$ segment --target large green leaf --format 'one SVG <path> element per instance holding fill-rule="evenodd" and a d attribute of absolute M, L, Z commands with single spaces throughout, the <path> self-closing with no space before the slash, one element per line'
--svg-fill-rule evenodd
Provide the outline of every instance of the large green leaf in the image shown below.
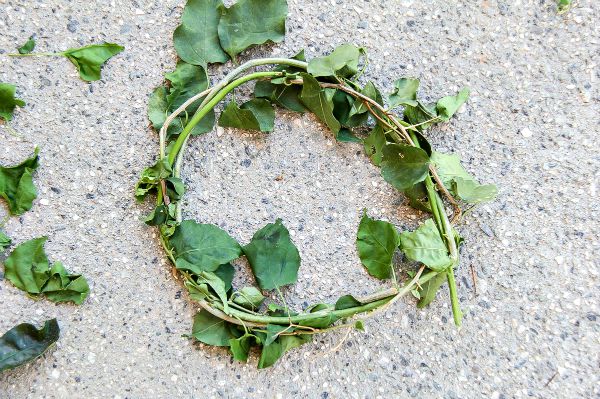
<path fill-rule="evenodd" d="M 304 334 L 299 335 L 280 335 L 275 341 L 268 345 L 264 345 L 261 354 L 258 365 L 259 369 L 270 367 L 289 350 L 311 341 L 312 339 L 312 335 Z"/>
<path fill-rule="evenodd" d="M 218 33 L 218 25 L 221 14 L 220 9 L 223 5 L 222 0 L 188 0 L 182 14 L 181 23 L 175 30 L 173 36 L 173 43 L 179 57 L 185 62 L 206 67 L 208 63 L 223 63 L 227 61 L 228 57 L 221 47 L 219 42 Z"/>
<path fill-rule="evenodd" d="M 265 98 L 280 106 L 295 112 L 306 112 L 306 109 L 299 98 L 302 88 L 301 86 L 297 85 L 274 84 L 269 81 L 266 80 L 262 81 L 258 81 L 255 86 L 254 95 L 258 98 Z"/>
<path fill-rule="evenodd" d="M 425 179 L 428 173 L 430 160 L 426 152 L 419 148 L 411 146 L 399 144 L 387 144 L 383 149 L 383 159 L 381 165 L 381 174 L 385 180 L 400 191 L 406 190 L 415 184 Z"/>
<path fill-rule="evenodd" d="M 222 4 L 218 6 L 221 13 L 221 18 L 218 25 L 218 34 L 221 46 L 234 61 L 237 55 L 252 45 L 262 44 L 268 41 L 279 42 L 283 40 L 285 33 L 285 21 L 288 9 L 286 0 L 240 0 L 227 9 Z"/>
<path fill-rule="evenodd" d="M 15 97 L 16 86 L 11 84 L 5 83 L 0 82 L 0 119 L 4 119 L 6 121 L 10 121 L 13 117 L 13 113 L 16 106 L 22 107 L 26 105 L 24 101 Z"/>
<path fill-rule="evenodd" d="M 38 149 L 36 148 L 34 154 L 17 165 L 8 167 L 4 167 L 0 166 L 0 196 L 7 201 L 9 210 L 12 215 L 20 215 L 31 209 L 34 200 L 37 196 L 37 192 L 32 179 L 32 173 L 36 170 L 39 165 Z"/>
<path fill-rule="evenodd" d="M 275 223 L 269 224 L 257 231 L 254 235 L 250 243 L 243 248 L 244 253 L 248 260 L 258 283 L 259 287 L 263 289 L 274 289 L 287 284 L 295 283 L 297 279 L 298 270 L 300 266 L 300 256 L 298 250 L 289 237 L 289 232 L 278 218 Z"/>
<path fill-rule="evenodd" d="M 448 96 L 444 97 L 437 102 L 436 107 L 437 114 L 439 118 L 443 121 L 447 122 L 454 114 L 460 107 L 460 106 L 466 102 L 468 98 L 470 93 L 469 89 L 465 87 L 458 94 L 454 96 Z"/>
<path fill-rule="evenodd" d="M 31 53 L 34 49 L 36 44 L 33 36 L 30 36 L 28 40 L 20 47 L 18 49 L 19 54 L 27 54 Z"/>
<path fill-rule="evenodd" d="M 225 107 L 219 119 L 219 126 L 250 130 L 258 130 L 264 132 L 270 132 L 274 129 L 275 112 L 269 101 L 264 99 L 255 98 L 246 102 L 239 107 L 234 99 Z"/>
<path fill-rule="evenodd" d="M 173 254 L 176 259 L 176 267 L 181 270 L 187 270 L 199 275 L 204 271 L 212 272 L 218 269 L 220 265 L 225 264 L 239 257 L 242 253 L 242 249 L 235 239 L 230 236 L 227 232 L 214 225 L 208 224 L 200 224 L 193 220 L 184 220 L 176 229 L 169 241 L 173 249 Z"/>
<path fill-rule="evenodd" d="M 421 289 L 419 290 L 420 298 L 417 307 L 421 308 L 425 307 L 434 300 L 437 292 L 441 286 L 447 279 L 447 274 L 444 272 L 440 272 L 431 279 L 421 285 Z"/>
<path fill-rule="evenodd" d="M 378 123 L 370 133 L 368 137 L 364 139 L 363 143 L 366 155 L 370 158 L 372 163 L 377 166 L 379 166 L 383 159 L 383 149 L 386 144 L 386 140 L 384 130 Z"/>
<path fill-rule="evenodd" d="M 191 335 L 199 341 L 209 345 L 218 346 L 230 346 L 230 340 L 236 338 L 229 323 L 213 315 L 204 309 L 203 309 L 194 316 L 194 321 Z"/>
<path fill-rule="evenodd" d="M 20 324 L 7 331 L 0 339 L 0 372 L 14 368 L 36 359 L 45 353 L 59 338 L 60 330 L 56 319 L 52 319 L 45 322 L 44 326 L 38 330 L 35 326 L 27 323 Z"/>
<path fill-rule="evenodd" d="M 157 87 L 151 95 L 148 104 L 148 116 L 155 130 L 160 130 L 166 121 L 167 116 L 173 112 L 189 99 L 199 93 L 207 89 L 209 84 L 206 72 L 203 67 L 189 64 L 183 61 L 179 61 L 174 71 L 165 75 L 165 78 L 169 83 L 168 87 L 162 86 Z M 186 108 L 186 112 L 175 118 L 167 130 L 167 133 L 169 137 L 179 134 L 187 124 L 190 117 L 198 108 L 203 99 L 199 99 Z M 211 131 L 214 126 L 215 118 L 214 110 L 211 110 L 191 131 L 191 135 L 199 135 Z"/>
<path fill-rule="evenodd" d="M 315 58 L 309 61 L 308 68 L 308 73 L 315 77 L 326 77 L 330 76 L 349 77 L 355 75 L 358 71 L 358 66 L 360 55 L 365 51 L 362 49 L 350 44 L 344 44 L 335 48 L 329 55 Z"/>
<path fill-rule="evenodd" d="M 365 212 L 359 225 L 357 236 L 356 244 L 360 260 L 367 270 L 369 274 L 380 279 L 385 279 L 391 276 L 393 256 L 400 242 L 399 235 L 395 227 L 391 223 L 384 221 L 371 219 Z"/>
<path fill-rule="evenodd" d="M 412 232 L 404 232 L 400 234 L 400 248 L 409 259 L 414 261 L 421 262 L 434 271 L 443 271 L 453 264 L 449 256 L 447 248 L 443 239 L 435 223 L 432 219 L 427 219 L 418 229 Z"/>
<path fill-rule="evenodd" d="M 1 231 L 0 232 L 0 254 L 1 254 L 10 246 L 12 242 L 11 238 Z"/>
<path fill-rule="evenodd" d="M 419 87 L 419 79 L 407 78 L 402 78 L 395 81 L 394 85 L 395 89 L 389 96 L 389 108 L 393 108 L 401 105 L 406 106 L 417 106 L 417 91 Z"/>
<path fill-rule="evenodd" d="M 242 362 L 246 362 L 248 358 L 249 352 L 252 346 L 258 342 L 257 337 L 251 334 L 247 334 L 235 339 L 230 339 L 229 343 L 230 349 L 234 359 Z"/>
<path fill-rule="evenodd" d="M 340 122 L 335 117 L 333 113 L 333 105 L 332 100 L 328 98 L 324 90 L 320 86 L 318 82 L 314 77 L 307 73 L 301 73 L 303 80 L 303 86 L 300 97 L 302 103 L 324 123 L 329 127 L 335 136 L 339 131 L 341 127 Z"/>
<path fill-rule="evenodd" d="M 102 44 L 85 46 L 85 47 L 69 49 L 61 53 L 63 55 L 69 59 L 78 69 L 81 79 L 88 81 L 95 81 L 101 79 L 101 68 L 103 64 L 115 55 L 123 51 L 125 47 L 112 43 L 104 43 Z"/>
<path fill-rule="evenodd" d="M 69 274 L 61 263 L 57 261 L 51 268 L 44 250 L 44 245 L 48 237 L 40 237 L 25 242 L 16 247 L 4 262 L 5 276 L 10 282 L 18 288 L 25 291 L 30 295 L 35 296 L 42 294 L 54 302 L 66 302 L 71 301 L 77 304 L 83 303 L 89 293 L 89 287 L 86 278 L 80 275 Z"/>

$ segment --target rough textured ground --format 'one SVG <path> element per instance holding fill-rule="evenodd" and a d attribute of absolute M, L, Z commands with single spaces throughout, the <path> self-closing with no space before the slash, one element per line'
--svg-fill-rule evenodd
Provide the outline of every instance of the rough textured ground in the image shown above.
<path fill-rule="evenodd" d="M 0 276 L 0 331 L 24 321 L 37 322 L 57 316 L 63 332 L 56 349 L 35 363 L 0 375 L 0 398 L 380 398 L 399 397 L 438 398 L 599 398 L 600 340 L 599 147 L 599 120 L 600 4 L 592 0 L 579 0 L 575 9 L 560 17 L 552 0 L 530 1 L 290 0 L 287 41 L 250 55 L 286 54 L 304 47 L 311 58 L 349 40 L 369 48 L 369 76 L 387 89 L 398 76 L 421 77 L 423 95 L 432 100 L 468 84 L 473 97 L 453 122 L 430 132 L 438 149 L 458 152 L 481 181 L 496 183 L 502 189 L 498 200 L 470 214 L 460 229 L 466 240 L 458 276 L 460 299 L 466 317 L 461 331 L 453 327 L 446 290 L 429 309 L 417 310 L 409 298 L 366 324 L 366 333 L 352 332 L 339 350 L 331 352 L 345 334 L 333 332 L 288 355 L 272 369 L 256 371 L 254 354 L 248 365 L 232 362 L 226 351 L 195 344 L 180 336 L 189 332 L 195 308 L 169 270 L 152 230 L 137 219 L 148 209 L 132 201 L 132 187 L 140 170 L 154 158 L 158 144 L 145 116 L 147 96 L 176 61 L 170 35 L 177 24 L 183 1 L 0 1 L 0 53 L 11 51 L 35 32 L 39 51 L 53 51 L 105 40 L 125 45 L 126 51 L 109 62 L 102 81 L 89 84 L 80 81 L 68 60 L 47 58 L 12 59 L 0 54 L 0 80 L 15 83 L 28 106 L 19 111 L 12 125 L 24 138 L 16 139 L 0 126 L 0 162 L 16 162 L 40 145 L 42 166 L 35 179 L 41 193 L 32 211 L 9 221 L 5 229 L 17 242 L 48 234 L 47 253 L 90 279 L 93 293 L 82 307 L 31 301 Z M 274 134 L 248 135 L 238 131 L 222 131 L 194 141 L 185 167 L 188 217 L 219 224 L 240 240 L 247 241 L 256 228 L 281 216 L 304 256 L 298 285 L 285 292 L 294 306 L 351 292 L 364 293 L 379 285 L 360 268 L 353 243 L 361 208 L 403 226 L 414 226 L 418 216 L 403 205 L 403 198 L 387 187 L 356 145 L 338 145 L 313 117 L 281 112 Z M 477 295 L 472 285 L 470 267 L 477 272 Z M 217 77 L 231 66 L 210 72 Z"/>

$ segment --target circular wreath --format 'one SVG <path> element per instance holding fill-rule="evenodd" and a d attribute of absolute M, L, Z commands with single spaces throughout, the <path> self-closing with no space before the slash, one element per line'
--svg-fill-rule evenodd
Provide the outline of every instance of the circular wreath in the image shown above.
<path fill-rule="evenodd" d="M 462 204 L 474 204 L 494 198 L 496 187 L 477 183 L 460 164 L 458 157 L 434 152 L 422 132 L 435 123 L 447 121 L 468 98 L 468 90 L 443 98 L 430 107 L 417 99 L 418 79 L 399 79 L 386 107 L 378 90 L 369 82 L 363 88 L 357 83 L 364 70 L 358 71 L 358 57 L 364 56 L 364 50 L 345 44 L 329 55 L 306 62 L 303 52 L 292 58 L 268 58 L 251 60 L 237 67 L 213 87 L 187 97 L 171 114 L 161 119 L 159 160 L 144 171 L 136 187 L 136 196 L 141 200 L 151 193 L 156 193 L 156 207 L 146 219 L 146 223 L 158 227 L 162 245 L 168 257 L 182 277 L 191 297 L 203 308 L 195 317 L 192 336 L 205 344 L 229 347 L 235 359 L 246 362 L 251 346 L 262 347 L 259 368 L 271 366 L 288 350 L 310 341 L 313 335 L 338 328 L 362 328 L 367 312 L 387 309 L 402 296 L 411 293 L 419 299 L 418 307 L 429 305 L 442 283 L 448 282 L 454 322 L 460 327 L 462 317 L 457 296 L 454 270 L 459 264 L 459 246 L 462 240 L 453 226 L 460 220 Z M 431 214 L 432 218 L 427 220 L 415 231 L 400 232 L 388 222 L 371 219 L 365 212 L 359 225 L 356 245 L 362 264 L 373 277 L 390 280 L 390 288 L 364 297 L 345 295 L 332 304 L 315 304 L 298 313 L 275 303 L 264 306 L 263 290 L 274 290 L 296 281 L 300 258 L 287 230 L 280 220 L 262 227 L 244 247 L 218 226 L 182 219 L 182 198 L 184 191 L 181 172 L 184 155 L 190 136 L 211 130 L 214 123 L 214 108 L 237 87 L 250 81 L 257 81 L 253 99 L 239 106 L 233 99 L 222 111 L 218 122 L 221 126 L 268 131 L 273 129 L 274 105 L 297 111 L 311 111 L 331 129 L 338 141 L 363 143 L 366 155 L 380 168 L 383 178 L 406 196 L 413 207 Z M 259 287 L 232 288 L 234 269 L 229 262 L 246 255 Z M 420 263 L 407 282 L 400 284 L 395 274 L 392 260 L 395 250 L 400 250 L 408 259 Z M 181 64 L 170 76 L 171 86 L 156 92 L 151 103 L 182 92 L 179 79 L 190 66 Z M 273 65 L 272 70 L 248 72 L 254 67 Z M 403 106 L 403 116 L 395 116 L 390 109 Z M 453 208 L 452 220 L 448 216 L 444 201 Z"/>

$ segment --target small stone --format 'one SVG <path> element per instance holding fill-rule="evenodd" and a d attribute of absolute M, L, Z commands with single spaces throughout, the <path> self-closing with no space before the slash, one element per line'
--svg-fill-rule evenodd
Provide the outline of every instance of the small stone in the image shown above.
<path fill-rule="evenodd" d="M 79 25 L 79 22 L 76 20 L 72 19 L 71 18 L 67 24 L 67 28 L 69 32 L 74 33 L 76 32 Z"/>
<path fill-rule="evenodd" d="M 45 206 L 49 205 L 49 200 L 44 198 L 45 199 L 41 199 L 40 202 L 40 204 Z"/>
<path fill-rule="evenodd" d="M 527 138 L 532 137 L 533 134 L 531 130 L 525 127 L 526 128 L 522 128 L 520 132 L 522 135 L 522 136 Z"/>
<path fill-rule="evenodd" d="M 366 21 L 360 21 L 357 26 L 358 29 L 367 29 L 368 27 L 368 22 Z"/>

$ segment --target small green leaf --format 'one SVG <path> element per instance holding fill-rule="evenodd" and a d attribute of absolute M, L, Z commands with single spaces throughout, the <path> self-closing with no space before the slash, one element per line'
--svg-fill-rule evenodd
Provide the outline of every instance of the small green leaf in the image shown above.
<path fill-rule="evenodd" d="M 401 105 L 404 106 L 411 106 L 415 107 L 418 105 L 417 100 L 417 91 L 419 87 L 419 79 L 407 78 L 402 78 L 394 82 L 395 89 L 389 96 L 389 108 L 394 108 Z"/>
<path fill-rule="evenodd" d="M 335 304 L 335 310 L 341 310 L 360 306 L 363 304 L 354 297 L 355 296 L 349 295 L 344 295 L 337 300 Z"/>
<path fill-rule="evenodd" d="M 21 215 L 32 208 L 33 201 L 37 196 L 37 191 L 33 183 L 32 176 L 33 172 L 38 168 L 39 164 L 38 149 L 36 148 L 33 155 L 15 166 L 5 167 L 0 166 L 0 197 L 2 197 L 7 201 L 9 210 L 12 215 Z"/>
<path fill-rule="evenodd" d="M 422 182 L 420 182 L 415 184 L 411 187 L 403 191 L 403 193 L 409 200 L 409 205 L 415 209 L 420 210 L 426 212 L 431 212 L 431 208 L 428 199 L 426 185 Z"/>
<path fill-rule="evenodd" d="M 291 335 L 279 336 L 275 341 L 268 345 L 264 345 L 261 354 L 258 365 L 259 369 L 270 367 L 289 350 L 302 345 L 312 340 L 312 335 L 306 334 L 302 334 L 300 335 Z"/>
<path fill-rule="evenodd" d="M 362 49 L 350 44 L 343 44 L 343 45 L 336 47 L 329 55 L 315 58 L 309 61 L 308 68 L 308 73 L 315 77 L 327 77 L 331 76 L 348 77 L 355 75 L 358 71 L 358 66 L 360 55 L 365 51 Z"/>
<path fill-rule="evenodd" d="M 409 259 L 414 261 L 421 262 L 434 271 L 443 271 L 453 264 L 449 256 L 447 248 L 441 235 L 437 227 L 432 219 L 427 219 L 418 229 L 412 232 L 403 232 L 400 236 L 400 248 Z"/>
<path fill-rule="evenodd" d="M 204 309 L 203 309 L 194 316 L 194 321 L 192 331 L 192 336 L 199 341 L 209 345 L 218 346 L 230 346 L 230 340 L 236 338 L 233 333 L 229 324 L 225 321 L 213 315 Z"/>
<path fill-rule="evenodd" d="M 445 272 L 437 273 L 433 278 L 422 284 L 421 289 L 419 292 L 420 298 L 417 304 L 417 308 L 422 308 L 426 306 L 434 300 L 437 292 L 443 283 L 447 280 L 447 276 Z"/>
<path fill-rule="evenodd" d="M 261 289 L 274 289 L 289 284 L 295 283 L 297 279 L 298 270 L 300 266 L 300 256 L 298 250 L 289 237 L 289 232 L 278 218 L 275 223 L 266 225 L 255 233 L 250 243 L 243 248 L 244 254 L 246 255 L 258 284 Z"/>
<path fill-rule="evenodd" d="M 4 119 L 6 121 L 11 121 L 13 117 L 13 113 L 16 106 L 23 107 L 27 104 L 21 99 L 15 98 L 16 86 L 8 83 L 4 83 L 0 82 L 0 119 Z"/>
<path fill-rule="evenodd" d="M 572 0 L 558 0 L 557 10 L 559 14 L 565 13 L 566 12 L 571 8 L 572 4 Z"/>
<path fill-rule="evenodd" d="M 28 323 L 19 324 L 8 331 L 0 338 L 0 373 L 6 370 L 12 369 L 19 366 L 36 359 L 44 354 L 59 338 L 60 330 L 56 319 L 52 319 L 45 322 L 43 327 L 39 330 L 34 326 Z"/>
<path fill-rule="evenodd" d="M 380 93 L 373 83 L 370 80 L 360 92 L 362 94 L 374 100 L 381 105 L 383 105 L 383 101 Z M 350 111 L 349 116 L 350 117 L 367 113 L 369 111 L 363 100 L 359 98 L 356 98 L 353 103 L 352 108 Z"/>
<path fill-rule="evenodd" d="M 35 41 L 34 36 L 30 36 L 30 38 L 20 47 L 18 49 L 19 54 L 27 54 L 31 53 L 34 49 L 36 44 Z"/>
<path fill-rule="evenodd" d="M 221 47 L 219 42 L 218 33 L 218 26 L 221 15 L 220 9 L 223 5 L 222 0 L 188 0 L 182 14 L 181 23 L 175 30 L 173 36 L 173 43 L 179 57 L 184 61 L 188 63 L 205 67 L 209 63 L 223 63 L 227 61 L 228 57 Z"/>
<path fill-rule="evenodd" d="M 383 159 L 383 149 L 386 143 L 385 133 L 382 127 L 378 123 L 370 133 L 368 137 L 363 141 L 364 145 L 365 152 L 370 159 L 373 164 L 379 167 Z"/>
<path fill-rule="evenodd" d="M 175 204 L 171 204 L 167 205 L 162 204 L 159 205 L 145 218 L 143 220 L 147 225 L 152 226 L 157 226 L 165 224 L 170 220 L 175 220 Z"/>
<path fill-rule="evenodd" d="M 269 345 L 275 341 L 279 337 L 281 333 L 286 332 L 293 332 L 296 328 L 289 326 L 270 324 L 266 325 L 266 337 L 264 341 L 263 340 L 263 345 Z"/>
<path fill-rule="evenodd" d="M 317 80 L 309 74 L 302 72 L 303 86 L 300 97 L 302 103 L 324 123 L 328 126 L 335 136 L 341 128 L 340 122 L 335 117 L 333 113 L 333 105 L 331 100 L 327 98 L 325 91 L 320 86 Z"/>
<path fill-rule="evenodd" d="M 1 231 L 0 232 L 0 254 L 1 254 L 10 246 L 12 242 L 11 238 Z"/>
<path fill-rule="evenodd" d="M 219 266 L 213 273 L 223 281 L 226 293 L 232 288 L 233 277 L 235 273 L 235 269 L 230 263 L 226 263 Z"/>
<path fill-rule="evenodd" d="M 218 276 L 215 273 L 203 271 L 198 276 L 198 284 L 206 284 L 211 287 L 211 288 L 218 297 L 223 305 L 223 311 L 227 314 L 229 314 L 228 302 L 227 297 L 225 285 L 224 281 Z"/>
<path fill-rule="evenodd" d="M 415 184 L 424 180 L 428 173 L 430 160 L 426 152 L 419 148 L 411 146 L 399 144 L 387 144 L 383 149 L 383 160 L 381 164 L 381 174 L 386 181 L 397 189 L 401 191 L 411 188 Z"/>
<path fill-rule="evenodd" d="M 150 193 L 156 191 L 160 180 L 170 177 L 172 173 L 172 168 L 166 156 L 165 158 L 158 160 L 153 166 L 145 168 L 136 184 L 135 189 L 136 200 L 141 201 Z"/>
<path fill-rule="evenodd" d="M 257 343 L 257 337 L 251 334 L 246 334 L 241 337 L 234 339 L 230 339 L 229 343 L 230 349 L 234 359 L 243 362 L 247 362 L 249 352 L 252 346 Z"/>
<path fill-rule="evenodd" d="M 412 125 L 417 125 L 417 129 L 421 131 L 426 129 L 436 123 L 440 121 L 435 108 L 427 105 L 417 100 L 417 105 L 415 106 L 406 105 L 404 109 L 404 116 L 407 121 Z"/>
<path fill-rule="evenodd" d="M 234 98 L 226 107 L 219 118 L 219 126 L 250 130 L 258 130 L 264 132 L 270 132 L 274 129 L 275 112 L 268 100 L 262 99 L 253 99 L 245 103 L 239 108 Z"/>
<path fill-rule="evenodd" d="M 221 18 L 218 25 L 218 34 L 221 46 L 234 61 L 237 55 L 251 46 L 262 44 L 268 41 L 279 42 L 283 40 L 285 33 L 285 22 L 288 10 L 287 0 L 240 0 L 227 9 L 222 4 L 217 7 L 221 13 Z"/>
<path fill-rule="evenodd" d="M 253 287 L 244 287 L 238 292 L 233 300 L 233 302 L 239 305 L 252 310 L 259 308 L 265 298 L 262 294 L 257 288 Z"/>
<path fill-rule="evenodd" d="M 227 263 L 239 257 L 242 252 L 241 248 L 237 241 L 226 232 L 215 225 L 207 224 L 200 224 L 192 220 L 184 220 L 176 229 L 169 241 L 173 249 L 173 254 L 176 259 L 176 267 L 180 270 L 187 270 L 196 274 L 200 274 L 204 271 L 212 272 L 218 269 L 220 265 Z"/>
<path fill-rule="evenodd" d="M 60 54 L 68 58 L 77 68 L 81 79 L 88 81 L 95 81 L 101 79 L 101 68 L 103 64 L 115 55 L 123 51 L 125 47 L 112 43 L 104 43 L 102 44 L 85 46 L 85 47 L 69 49 Z"/>
<path fill-rule="evenodd" d="M 335 137 L 337 141 L 342 142 L 361 143 L 364 141 L 363 140 L 356 136 L 351 130 L 346 128 L 341 128 Z"/>
<path fill-rule="evenodd" d="M 392 224 L 384 221 L 371 219 L 365 212 L 359 225 L 356 243 L 357 248 L 361 262 L 365 267 L 370 275 L 380 279 L 388 279 L 391 275 L 393 255 L 400 241 L 398 232 Z"/>
<path fill-rule="evenodd" d="M 40 237 L 25 242 L 16 247 L 4 262 L 5 276 L 15 286 L 33 296 L 43 294 L 50 300 L 56 302 L 64 302 L 71 301 L 78 305 L 84 302 L 89 293 L 89 287 L 87 281 L 83 276 L 69 274 L 64 267 L 61 262 L 56 262 L 51 268 L 43 247 L 48 237 Z"/>
<path fill-rule="evenodd" d="M 491 184 L 487 185 L 482 185 L 471 179 L 455 178 L 453 184 L 453 190 L 458 198 L 463 201 L 469 203 L 474 204 L 493 200 L 497 195 L 498 190 L 496 186 Z"/>
<path fill-rule="evenodd" d="M 354 325 L 354 328 L 360 331 L 365 331 L 364 327 L 364 323 L 363 320 L 357 320 Z"/>
<path fill-rule="evenodd" d="M 437 114 L 439 118 L 443 121 L 447 122 L 462 105 L 466 102 L 468 98 L 470 93 L 469 89 L 465 87 L 455 96 L 448 96 L 444 97 L 437 102 L 436 107 Z"/>
<path fill-rule="evenodd" d="M 413 296 L 417 299 L 421 299 L 420 294 L 418 289 L 413 289 L 410 291 Z"/>

